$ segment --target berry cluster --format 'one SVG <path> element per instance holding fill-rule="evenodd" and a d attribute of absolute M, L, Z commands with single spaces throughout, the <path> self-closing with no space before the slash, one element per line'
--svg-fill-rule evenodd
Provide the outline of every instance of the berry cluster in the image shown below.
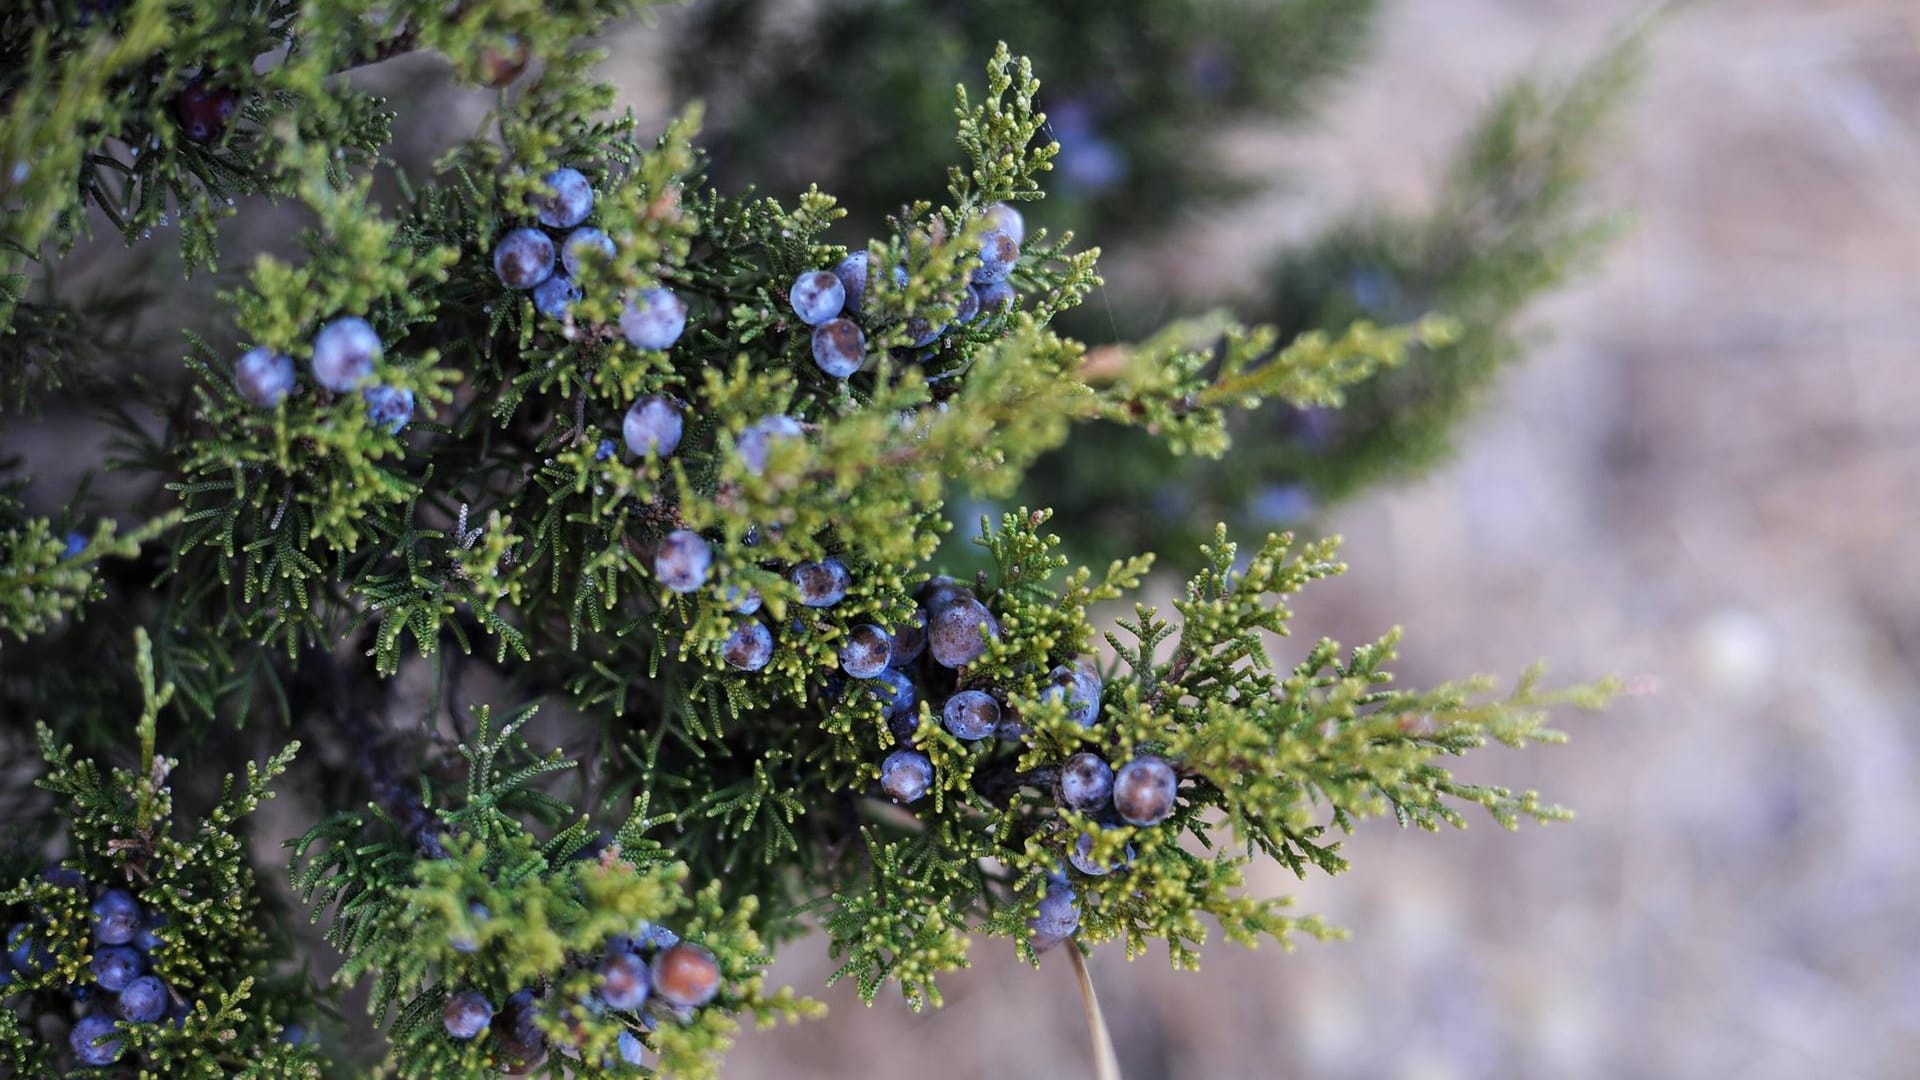
<path fill-rule="evenodd" d="M 311 366 L 315 383 L 336 394 L 348 394 L 358 388 L 370 422 L 395 435 L 412 419 L 415 398 L 409 389 L 370 382 L 384 350 L 378 334 L 365 318 L 347 315 L 327 322 L 313 338 Z M 276 408 L 295 388 L 296 374 L 293 358 L 264 347 L 257 347 L 244 353 L 234 364 L 233 384 L 242 399 L 261 409 Z"/>
<path fill-rule="evenodd" d="M 534 201 L 537 226 L 519 226 L 500 237 L 493 252 L 494 273 L 508 289 L 529 292 L 538 313 L 571 327 L 572 307 L 583 295 L 578 281 L 588 265 L 612 261 L 619 247 L 604 230 L 587 224 L 595 205 L 595 193 L 588 178 L 577 169 L 562 166 L 542 178 L 546 193 Z M 658 351 L 673 347 L 685 329 L 688 305 L 669 289 L 651 288 L 629 297 L 619 318 L 620 332 L 633 347 Z M 676 418 L 674 439 L 677 443 L 678 423 Z"/>
<path fill-rule="evenodd" d="M 152 1024 L 170 1015 L 178 1022 L 188 1007 L 161 979 L 149 972 L 151 954 L 163 943 L 158 933 L 165 920 L 147 912 L 130 892 L 119 888 L 105 888 L 93 897 L 90 909 L 93 949 L 88 971 L 91 979 L 68 986 L 65 993 L 84 1013 L 72 1026 L 67 1043 L 80 1066 L 104 1067 L 121 1060 L 125 1042 L 113 1037 L 117 1021 Z M 31 922 L 20 922 L 7 930 L 7 955 L 0 967 L 0 988 L 12 984 L 16 973 L 27 977 L 44 973 L 52 959 Z M 78 872 L 58 868 L 44 872 L 44 881 L 83 893 L 88 892 L 87 880 Z"/>
<path fill-rule="evenodd" d="M 442 1011 L 443 1029 L 449 1038 L 468 1042 L 490 1032 L 503 1057 L 524 1072 L 545 1057 L 549 1041 L 537 1022 L 546 1008 L 565 1023 L 578 1011 L 598 1016 L 610 1011 L 628 1014 L 639 1031 L 653 1031 L 660 1022 L 686 1023 L 719 993 L 722 973 L 716 956 L 703 946 L 682 941 L 672 930 L 642 921 L 633 934 L 613 938 L 593 963 L 594 989 L 582 999 L 569 1005 L 552 1002 L 538 988 L 523 987 L 507 997 L 498 1011 L 482 991 L 469 989 L 450 994 Z M 603 1069 L 643 1065 L 645 1047 L 632 1026 L 618 1035 L 619 1062 L 604 1061 Z M 457 951 L 473 951 L 468 942 L 455 941 Z M 577 1048 L 560 1046 L 561 1053 L 578 1056 Z"/>
<path fill-rule="evenodd" d="M 849 255 L 830 271 L 807 271 L 798 276 L 789 289 L 788 300 L 799 321 L 811 328 L 811 355 L 816 365 L 831 378 L 847 379 L 865 365 L 866 333 L 856 320 L 864 318 L 869 256 L 863 249 Z M 905 323 L 914 349 L 931 345 L 956 324 L 969 324 L 985 313 L 994 313 L 1012 305 L 1015 294 L 1009 278 L 1020 256 L 1020 246 L 1024 239 L 1024 222 L 1018 211 L 1004 203 L 996 203 L 983 214 L 989 226 L 980 238 L 979 264 L 958 296 L 953 324 L 933 324 L 922 316 L 909 316 Z M 905 267 L 895 266 L 892 274 L 897 285 L 904 286 L 909 281 Z"/>

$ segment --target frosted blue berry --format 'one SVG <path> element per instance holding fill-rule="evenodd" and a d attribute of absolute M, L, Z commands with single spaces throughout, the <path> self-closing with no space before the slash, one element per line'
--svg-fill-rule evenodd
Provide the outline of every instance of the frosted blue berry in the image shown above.
<path fill-rule="evenodd" d="M 1015 290 L 1010 282 L 1003 280 L 973 287 L 979 303 L 979 315 L 989 317 L 1011 308 L 1016 298 Z"/>
<path fill-rule="evenodd" d="M 629 301 L 619 319 L 620 328 L 626 340 L 637 348 L 652 350 L 667 350 L 679 339 L 685 328 L 688 308 L 684 300 L 666 288 L 655 288 L 643 291 Z"/>
<path fill-rule="evenodd" d="M 1123 820 L 1137 826 L 1152 826 L 1166 820 L 1173 812 L 1177 791 L 1177 775 L 1166 761 L 1154 755 L 1143 755 L 1122 766 L 1115 775 L 1112 797 L 1115 808 Z"/>
<path fill-rule="evenodd" d="M 285 398 L 295 386 L 295 368 L 292 358 L 263 347 L 257 347 L 246 352 L 236 361 L 233 380 L 236 391 L 248 403 L 261 408 L 272 408 Z"/>
<path fill-rule="evenodd" d="M 999 628 L 997 621 L 984 605 L 970 597 L 963 597 L 945 605 L 929 616 L 928 649 L 935 662 L 944 667 L 957 669 L 980 658 L 986 651 L 988 639 L 998 640 Z"/>
<path fill-rule="evenodd" d="M 833 318 L 822 323 L 813 330 L 811 348 L 813 360 L 821 370 L 834 378 L 846 378 L 858 371 L 865 360 L 865 337 L 859 326 L 848 318 Z"/>
<path fill-rule="evenodd" d="M 366 320 L 357 316 L 346 316 L 327 323 L 316 335 L 313 342 L 312 365 L 316 381 L 322 386 L 337 393 L 349 392 L 371 377 L 376 363 L 382 354 L 382 345 L 378 336 Z"/>
<path fill-rule="evenodd" d="M 911 617 L 904 622 L 891 628 L 892 643 L 889 664 L 894 667 L 902 667 L 917 659 L 925 652 L 927 616 L 923 609 L 916 607 Z"/>
<path fill-rule="evenodd" d="M 121 1017 L 134 1023 L 148 1023 L 156 1021 L 165 1014 L 168 1004 L 168 995 L 164 984 L 156 976 L 146 975 L 133 980 L 121 991 L 118 1001 L 118 1007 Z"/>
<path fill-rule="evenodd" d="M 805 324 L 816 326 L 838 316 L 845 307 L 846 291 L 838 276 L 828 271 L 811 271 L 800 274 L 789 289 L 789 301 L 798 318 Z"/>
<path fill-rule="evenodd" d="M 806 607 L 828 607 L 838 603 L 845 597 L 851 584 L 851 575 L 845 566 L 836 558 L 830 556 L 820 561 L 802 563 L 794 567 L 789 576 L 799 592 L 799 602 Z"/>
<path fill-rule="evenodd" d="M 443 1028 L 449 1036 L 458 1040 L 468 1040 L 476 1037 L 487 1028 L 494 1015 L 494 1009 L 485 996 L 477 990 L 467 990 L 450 996 L 443 1010 Z"/>
<path fill-rule="evenodd" d="M 498 241 L 494 250 L 493 264 L 496 275 L 506 287 L 516 290 L 529 290 L 548 279 L 553 274 L 556 252 L 552 240 L 539 229 L 523 227 L 509 231 Z"/>
<path fill-rule="evenodd" d="M 997 202 L 984 209 L 982 216 L 988 224 L 990 230 L 996 230 L 1004 233 L 1010 237 L 1016 245 L 1025 243 L 1025 229 L 1023 216 L 1019 210 L 1004 202 Z"/>
<path fill-rule="evenodd" d="M 864 249 L 849 255 L 832 271 L 843 287 L 845 311 L 856 317 L 861 315 L 866 285 L 869 254 Z"/>
<path fill-rule="evenodd" d="M 691 531 L 682 529 L 673 531 L 663 538 L 655 556 L 654 565 L 656 576 L 669 589 L 678 593 L 688 593 L 697 590 L 707 579 L 711 571 L 712 555 L 708 541 Z"/>
<path fill-rule="evenodd" d="M 644 1045 L 638 1037 L 628 1030 L 622 1030 L 617 1037 L 617 1049 L 621 1061 L 628 1065 L 639 1066 L 644 1065 Z"/>
<path fill-rule="evenodd" d="M 576 229 L 567 235 L 561 245 L 561 260 L 567 274 L 577 277 L 589 262 L 596 261 L 604 263 L 611 260 L 616 253 L 616 244 L 603 230 L 588 227 Z"/>
<path fill-rule="evenodd" d="M 166 925 L 165 916 L 153 915 L 146 922 L 133 940 L 133 944 L 144 953 L 151 954 L 153 950 L 161 946 L 163 942 L 156 931 Z"/>
<path fill-rule="evenodd" d="M 981 235 L 980 264 L 973 272 L 972 279 L 975 284 L 987 284 L 1007 280 L 1020 256 L 1019 242 L 1006 232 L 999 229 L 991 229 Z"/>
<path fill-rule="evenodd" d="M 145 958 L 133 947 L 125 945 L 98 946 L 93 955 L 90 967 L 95 980 L 103 989 L 118 993 L 145 971 Z"/>
<path fill-rule="evenodd" d="M 585 220 L 591 213 L 595 201 L 590 181 L 579 171 L 569 167 L 562 167 L 547 174 L 543 179 L 544 191 L 534 197 L 533 202 L 540 223 L 551 228 L 570 228 Z"/>
<path fill-rule="evenodd" d="M 907 675 L 897 669 L 887 668 L 868 684 L 885 703 L 887 711 L 886 716 L 889 728 L 896 740 L 903 744 L 910 744 L 917 732 L 919 719 L 917 707 L 919 699 L 917 687 Z"/>
<path fill-rule="evenodd" d="M 734 669 L 749 672 L 761 670 L 770 662 L 774 648 L 774 640 L 770 630 L 763 624 L 754 620 L 746 619 L 739 622 L 722 644 L 721 655 L 724 662 Z"/>
<path fill-rule="evenodd" d="M 762 598 L 755 587 L 729 584 L 722 591 L 723 602 L 729 612 L 745 615 L 750 615 L 759 611 L 762 605 Z"/>
<path fill-rule="evenodd" d="M 370 423 L 385 430 L 391 434 L 396 434 L 411 420 L 414 408 L 414 397 L 411 390 L 383 385 L 377 385 L 363 389 L 362 394 Z"/>
<path fill-rule="evenodd" d="M 1077 929 L 1080 917 L 1076 892 L 1062 876 L 1051 876 L 1044 894 L 1037 906 L 1036 915 L 1029 924 L 1035 938 L 1052 939 L 1066 939 Z"/>
<path fill-rule="evenodd" d="M 955 324 L 965 324 L 973 322 L 980 313 L 981 307 L 978 293 L 974 287 L 969 285 L 962 292 L 955 309 L 954 320 Z"/>
<path fill-rule="evenodd" d="M 104 1067 L 115 1063 L 122 1055 L 124 1043 L 121 1039 L 108 1037 L 114 1034 L 115 1022 L 109 1015 L 94 1013 L 80 1019 L 70 1032 L 69 1045 L 78 1060 L 85 1066 Z"/>
<path fill-rule="evenodd" d="M 128 891 L 116 888 L 106 890 L 91 906 L 95 940 L 105 945 L 121 945 L 133 940 L 144 922 L 144 913 L 137 901 Z"/>
<path fill-rule="evenodd" d="M 614 1009 L 630 1011 L 638 1009 L 644 1005 L 651 991 L 651 980 L 647 962 L 633 951 L 613 951 L 604 958 L 599 968 L 600 984 L 597 991 L 601 999 Z"/>
<path fill-rule="evenodd" d="M 629 408 L 622 422 L 623 438 L 630 452 L 642 457 L 652 453 L 664 458 L 674 453 L 680 443 L 684 428 L 683 412 L 679 404 L 667 396 L 655 394 L 637 399 Z"/>
<path fill-rule="evenodd" d="M 1060 701 L 1066 703 L 1069 719 L 1083 727 L 1092 727 L 1098 720 L 1103 688 L 1102 680 L 1091 667 L 1077 661 L 1073 664 L 1056 666 L 1049 674 L 1048 683 L 1041 696 L 1043 701 Z"/>
<path fill-rule="evenodd" d="M 989 737 L 995 732 L 1000 718 L 1000 706 L 992 696 L 980 690 L 963 690 L 949 697 L 942 709 L 942 721 L 946 729 L 957 738 L 964 740 L 976 740 Z"/>
<path fill-rule="evenodd" d="M 613 439 L 601 439 L 597 445 L 594 456 L 595 462 L 606 462 L 614 459 L 618 451 L 618 445 Z"/>
<path fill-rule="evenodd" d="M 682 942 L 662 949 L 653 959 L 651 969 L 654 992 L 668 1004 L 685 1008 L 696 1008 L 712 1000 L 719 990 L 721 973 L 718 963 L 712 952 L 701 946 Z"/>
<path fill-rule="evenodd" d="M 556 321 L 564 320 L 573 305 L 582 296 L 579 289 L 569 278 L 559 275 L 552 275 L 532 289 L 531 297 L 537 312 Z"/>
<path fill-rule="evenodd" d="M 853 628 L 840 651 L 841 668 L 850 676 L 857 679 L 874 678 L 886 670 L 891 656 L 892 642 L 890 635 L 882 628 L 873 624 L 863 624 Z"/>
<path fill-rule="evenodd" d="M 886 794 L 899 804 L 911 804 L 924 796 L 933 782 L 934 770 L 930 758 L 916 750 L 902 749 L 892 752 L 883 762 L 881 768 L 881 785 Z"/>
<path fill-rule="evenodd" d="M 918 594 L 919 602 L 929 616 L 936 615 L 942 609 L 951 603 L 961 599 L 975 599 L 975 593 L 970 589 L 944 574 L 931 579 L 922 586 Z"/>
<path fill-rule="evenodd" d="M 1057 802 L 1065 808 L 1085 813 L 1098 812 L 1111 803 L 1114 784 L 1114 773 L 1108 762 L 1096 754 L 1084 751 L 1072 755 L 1061 767 L 1055 781 L 1054 791 Z"/>
<path fill-rule="evenodd" d="M 768 464 L 770 448 L 777 441 L 802 438 L 803 430 L 797 421 L 783 414 L 775 414 L 756 421 L 743 430 L 736 442 L 737 452 L 749 472 L 755 475 L 763 474 Z"/>

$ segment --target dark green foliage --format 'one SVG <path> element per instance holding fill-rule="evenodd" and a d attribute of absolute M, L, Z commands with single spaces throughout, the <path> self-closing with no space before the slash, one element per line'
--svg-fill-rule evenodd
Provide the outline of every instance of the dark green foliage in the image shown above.
<path fill-rule="evenodd" d="M 1339 570 L 1332 545 L 1271 535 L 1246 559 L 1217 531 L 1170 624 L 1140 606 L 1129 621 L 1101 608 L 1143 588 L 1149 556 L 1069 571 L 1043 510 L 983 522 L 963 626 L 919 608 L 953 496 L 1008 497 L 1040 458 L 1095 430 L 1130 430 L 1174 458 L 1226 461 L 1262 408 L 1337 409 L 1408 362 L 1463 346 L 1482 326 L 1426 305 L 1298 333 L 1207 316 L 1092 351 L 1055 325 L 1099 286 L 1095 253 L 1033 213 L 1001 305 L 961 322 L 993 204 L 1034 210 L 1059 162 L 1032 65 L 989 42 L 985 84 L 946 98 L 932 180 L 829 237 L 846 212 L 818 187 L 777 199 L 710 183 L 696 106 L 644 138 L 581 47 L 623 3 L 423 3 L 196 5 L 134 0 L 90 21 L 50 3 L 3 17 L 0 153 L 33 155 L 23 179 L 0 178 L 11 301 L 0 310 L 8 408 L 92 401 L 116 431 L 117 518 L 29 518 L 10 491 L 0 523 L 0 746 L 24 745 L 29 716 L 65 826 L 24 836 L 6 866 L 8 916 L 43 919 L 52 968 L 15 983 L 0 1022 L 0 1061 L 26 1075 L 64 1064 L 26 1026 L 88 962 L 85 901 L 34 877 L 51 851 L 98 883 L 123 883 L 167 919 L 153 974 L 197 1003 L 184 1026 L 136 1025 L 124 1040 L 158 1075 L 312 1075 L 318 1067 L 411 1076 L 623 1074 L 622 1038 L 674 1076 L 710 1075 L 739 1022 L 803 1018 L 817 1006 L 761 984 L 772 947 L 817 927 L 868 1000 L 890 981 L 922 1005 L 980 935 L 1012 938 L 1020 952 L 1164 941 L 1176 965 L 1194 966 L 1211 924 L 1239 944 L 1333 932 L 1243 888 L 1250 859 L 1342 870 L 1333 831 L 1375 813 L 1431 829 L 1479 804 L 1503 824 L 1561 815 L 1531 794 L 1459 782 L 1440 763 L 1489 741 L 1542 742 L 1548 708 L 1597 703 L 1605 688 L 1488 698 L 1475 681 L 1423 691 L 1387 687 L 1393 636 L 1347 653 L 1324 641 L 1289 671 L 1270 665 L 1263 636 L 1288 629 L 1284 597 Z M 182 222 L 187 266 L 212 266 L 228 194 L 269 193 L 299 211 L 293 254 L 256 256 L 219 296 L 220 320 L 182 318 L 185 384 L 111 383 L 114 358 L 70 349 L 81 314 L 52 274 L 93 204 L 135 245 L 167 214 Z M 311 959 L 334 989 L 367 986 L 371 1019 L 332 1017 L 314 980 L 285 959 L 295 939 L 289 914 L 258 896 L 238 826 L 291 753 L 253 762 L 257 739 L 306 742 L 288 877 L 330 947 Z M 565 165 L 584 175 L 613 254 L 576 267 L 580 297 L 557 319 L 495 275 L 499 239 L 538 220 L 546 175 Z M 432 166 L 401 175 L 383 157 L 396 108 L 357 89 L 350 69 L 416 49 L 442 54 L 454 80 L 499 92 L 479 129 L 447 133 Z M 713 957 L 718 994 L 696 1009 L 616 1010 L 594 996 L 605 955 L 662 926 Z M 1310 27 L 1294 69 L 1246 68 L 1233 108 L 1291 110 L 1310 81 L 1345 57 L 1368 8 L 1304 2 L 1230 9 L 1240 28 Z M 856 250 L 873 266 L 856 318 L 866 364 L 842 379 L 822 371 L 789 294 L 797 275 L 837 265 Z M 314 335 L 341 318 L 364 319 L 381 341 L 370 382 L 412 394 L 413 418 L 397 432 L 371 418 L 357 387 L 329 391 L 313 376 Z M 1124 53 L 1113 106 L 1146 115 L 1147 72 L 1213 4 L 1132 6 L 1140 25 L 1093 21 L 1095 43 Z M 1079 752 L 1116 764 L 1162 759 L 1177 784 L 1172 806 L 1055 801 L 1061 766 Z M 212 79 L 239 96 L 239 116 L 201 142 L 171 128 L 180 88 Z M 295 390 L 268 407 L 239 396 L 231 365 L 251 347 L 293 358 Z M 634 401 L 671 399 L 682 421 L 672 453 L 617 454 Z M 655 289 L 686 304 L 679 336 L 636 346 L 618 324 L 629 299 Z M 998 723 L 961 740 L 941 723 L 948 696 L 986 694 Z M 495 1011 L 486 1028 L 448 1033 L 446 1003 L 472 991 Z M 112 755 L 136 709 L 137 768 L 106 771 L 65 743 Z M 1137 133 L 1145 149 L 1202 102 L 1173 100 Z M 1022 8 L 1069 72 L 1066 25 Z M 1141 198 L 1194 180 L 1173 166 L 1139 173 Z M 293 1019 L 323 1027 L 322 1052 L 276 1039 Z M 173 784 L 208 809 L 198 826 L 172 822 Z M 849 642 L 895 630 L 851 668 Z M 218 762 L 239 759 L 247 778 L 217 786 Z M 903 145 L 930 135 L 920 118 L 897 122 Z"/>

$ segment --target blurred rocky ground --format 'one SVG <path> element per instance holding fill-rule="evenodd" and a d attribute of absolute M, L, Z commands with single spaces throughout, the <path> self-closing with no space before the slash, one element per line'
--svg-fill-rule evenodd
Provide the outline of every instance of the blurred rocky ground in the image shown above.
<path fill-rule="evenodd" d="M 1300 632 L 1354 642 L 1404 622 L 1406 678 L 1426 683 L 1467 670 L 1512 673 L 1542 657 L 1565 679 L 1624 673 L 1637 691 L 1602 718 L 1575 718 L 1568 747 L 1487 757 L 1470 775 L 1539 788 L 1580 813 L 1574 823 L 1510 835 L 1483 821 L 1461 835 L 1414 836 L 1371 822 L 1347 844 L 1356 868 L 1338 880 L 1297 883 L 1277 868 L 1257 882 L 1352 930 L 1350 943 L 1248 953 L 1222 945 L 1198 974 L 1170 972 L 1160 952 L 1130 962 L 1113 946 L 1091 959 L 1129 1078 L 1889 1078 L 1915 1075 L 1920 1047 L 1920 592 L 1920 135 L 1920 5 L 1907 0 L 1732 0 L 1696 5 L 1663 28 L 1601 188 L 1635 223 L 1599 272 L 1538 310 L 1539 352 L 1500 386 L 1456 460 L 1425 479 L 1338 510 L 1323 527 L 1346 535 L 1352 572 L 1302 604 Z M 1640 8 L 1627 0 L 1402 0 L 1374 54 L 1308 133 L 1236 131 L 1227 149 L 1239 167 L 1285 172 L 1270 194 L 1165 252 L 1112 252 L 1111 285 L 1229 293 L 1277 244 L 1367 197 L 1419 206 L 1455 137 L 1498 86 L 1522 69 L 1570 69 Z M 734 1077 L 1090 1077 L 1081 1007 L 1064 959 L 1029 972 L 1003 943 L 978 943 L 973 970 L 946 981 L 947 1008 L 917 1017 L 892 998 L 866 1010 L 846 985 L 824 993 L 834 1012 L 825 1022 L 749 1037 L 729 1061 Z M 817 941 L 784 954 L 775 975 L 809 990 L 833 967 Z"/>

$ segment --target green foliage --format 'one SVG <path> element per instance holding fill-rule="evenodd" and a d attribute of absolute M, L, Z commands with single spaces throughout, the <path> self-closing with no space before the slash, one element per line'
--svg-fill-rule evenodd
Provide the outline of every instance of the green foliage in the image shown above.
<path fill-rule="evenodd" d="M 923 615 L 954 495 L 1003 499 L 1021 490 L 1040 460 L 1097 432 L 1125 431 L 1166 456 L 1233 465 L 1263 409 L 1338 409 L 1487 331 L 1475 312 L 1434 305 L 1319 326 L 1246 327 L 1220 315 L 1181 321 L 1135 345 L 1083 346 L 1061 324 L 1100 284 L 1096 252 L 1035 220 L 1010 278 L 1013 304 L 958 323 L 992 204 L 1036 205 L 1064 159 L 1031 63 L 995 45 L 982 89 L 941 90 L 945 202 L 920 182 L 879 216 L 810 186 L 780 198 L 713 183 L 695 106 L 644 139 L 582 46 L 628 3 L 130 3 L 99 13 L 49 3 L 1 18 L 0 149 L 33 162 L 0 178 L 7 258 L 0 358 L 9 406 L 25 412 L 80 385 L 105 411 L 126 496 L 73 553 L 58 536 L 81 516 L 30 517 L 12 493 L 0 516 L 0 716 L 33 716 L 66 829 L 24 839 L 9 903 L 43 927 L 53 966 L 15 984 L 0 1018 L 0 1058 L 25 1075 L 68 1068 L 72 1055 L 33 1034 L 88 959 L 87 896 L 31 876 L 61 842 L 90 882 L 124 881 L 169 920 L 154 968 L 196 1003 L 188 1020 L 130 1029 L 127 1061 L 154 1075 L 314 1075 L 322 1055 L 276 1037 L 292 1018 L 321 1022 L 329 1069 L 412 1076 L 631 1074 L 621 1037 L 672 1076 L 710 1076 L 740 1022 L 801 1019 L 818 1006 L 762 982 L 774 946 L 817 929 L 867 1001 L 892 983 L 920 1008 L 979 936 L 1009 938 L 1029 960 L 1054 944 L 1164 943 L 1177 966 L 1194 967 L 1212 928 L 1243 945 L 1335 932 L 1246 887 L 1252 859 L 1333 872 L 1346 866 L 1333 835 L 1374 814 L 1433 829 L 1479 805 L 1503 824 L 1562 815 L 1535 795 L 1459 781 L 1443 763 L 1487 742 L 1550 742 L 1549 710 L 1598 704 L 1607 687 L 1494 695 L 1479 681 L 1411 691 L 1388 686 L 1394 636 L 1346 653 L 1324 641 L 1291 669 L 1270 660 L 1267 639 L 1290 628 L 1285 598 L 1340 569 L 1332 544 L 1271 536 L 1243 561 L 1221 527 L 1168 622 L 1147 606 L 1117 620 L 1111 606 L 1148 588 L 1148 555 L 1072 570 L 1044 510 L 983 522 L 973 591 L 994 620 L 963 667 L 901 662 L 914 707 L 842 672 L 841 648 L 866 623 L 902 630 Z M 279 254 L 257 253 L 218 296 L 222 322 L 186 325 L 185 384 L 111 383 L 115 359 L 72 346 L 85 314 L 53 274 L 94 208 L 131 244 L 175 217 L 189 270 L 214 266 L 231 195 L 278 198 L 299 220 Z M 1239 70 L 1232 108 L 1293 110 L 1312 81 L 1345 58 L 1371 7 L 1300 1 L 1266 7 L 1204 3 L 1141 6 L 1138 33 L 1092 24 L 1140 70 L 1209 14 Z M 237 827 L 292 752 L 211 786 L 220 759 L 247 755 L 266 725 L 306 741 L 287 882 L 321 927 L 332 990 L 367 987 L 370 1021 L 329 1017 L 285 957 L 295 936 L 256 886 Z M 615 254 L 578 270 L 582 296 L 563 319 L 543 315 L 492 271 L 496 239 L 533 221 L 544 174 L 563 163 L 587 175 Z M 352 69 L 419 49 L 439 52 L 456 85 L 498 91 L 478 128 L 445 133 L 430 166 L 402 173 L 386 159 L 397 110 L 361 88 Z M 601 960 L 664 927 L 713 954 L 720 990 L 706 1006 L 614 1009 L 598 993 Z M 793 279 L 860 250 L 872 268 L 860 316 L 869 363 L 846 380 L 824 375 L 786 296 Z M 1078 751 L 1170 761 L 1178 799 L 1152 826 L 1058 804 L 1061 763 Z M 412 393 L 416 414 L 396 433 L 311 377 L 315 331 L 345 315 L 367 319 L 383 345 L 373 381 Z M 685 404 L 684 437 L 667 455 L 617 452 L 628 405 L 655 393 Z M 630 296 L 660 287 L 687 303 L 686 331 L 668 350 L 638 348 L 618 325 Z M 212 75 L 240 96 L 238 119 L 206 144 L 187 140 L 172 115 L 181 88 Z M 233 388 L 233 359 L 254 346 L 293 358 L 296 389 L 269 408 Z M 710 544 L 711 574 L 686 592 L 667 589 L 653 563 L 664 536 L 684 528 Z M 990 692 L 1002 710 L 1000 737 L 963 742 L 940 725 L 942 699 L 963 688 Z M 932 766 L 931 790 L 904 807 L 885 798 L 881 762 L 909 745 Z M 1257 67 L 1240 30 L 1309 26 L 1295 69 Z M 852 579 L 837 604 L 806 606 L 793 571 L 832 558 Z M 1073 720 L 1056 673 L 1090 663 L 1105 681 L 1089 727 Z M 501 1011 L 475 1039 L 450 1038 L 441 1010 L 470 989 Z M 727 660 L 727 639 L 751 620 L 774 638 L 772 660 L 751 672 Z M 67 744 L 111 745 L 136 709 L 137 766 L 105 770 Z M 1078 908 L 1068 933 L 1033 933 L 1043 894 L 1066 883 Z M 1197 90 L 1139 129 L 1143 147 L 1217 101 Z M 739 439 L 774 414 L 799 428 L 753 461 Z M 1113 108 L 1144 109 L 1154 92 L 1121 64 Z M 174 786 L 212 807 L 196 827 L 174 824 Z M 1142 195 L 1188 183 L 1191 166 L 1141 173 Z M 1518 135 L 1483 139 L 1486 170 L 1520 154 Z M 1027 6 L 1035 36 L 1061 52 L 1070 34 Z"/>
<path fill-rule="evenodd" d="M 118 1031 L 129 1052 L 143 1057 L 152 1075 L 188 1077 L 319 1077 L 321 1064 L 313 1049 L 280 1039 L 286 1024 L 312 1009 L 311 988 L 286 964 L 285 943 L 259 922 L 262 903 L 240 824 L 270 795 L 267 786 L 287 769 L 298 743 L 247 767 L 243 778 L 225 777 L 220 798 L 198 821 L 177 819 L 169 779 L 178 762 L 156 753 L 160 714 L 175 694 L 172 685 L 156 682 L 144 633 L 135 642 L 143 706 L 130 732 L 138 742 L 132 766 L 107 768 L 59 743 L 43 725 L 38 733 L 47 772 L 38 785 L 56 797 L 68 855 L 44 875 L 32 869 L 0 891 L 0 904 L 44 952 L 37 972 L 18 968 L 0 992 L 0 1068 L 14 1076 L 58 1074 L 57 1057 L 34 1035 L 35 1017 L 73 1014 L 67 988 L 90 983 L 89 964 L 96 949 L 87 890 L 61 875 L 78 875 L 87 885 L 128 889 L 150 915 L 162 919 L 148 960 L 175 997 L 173 1014 L 153 1023 L 122 1022 Z"/>

